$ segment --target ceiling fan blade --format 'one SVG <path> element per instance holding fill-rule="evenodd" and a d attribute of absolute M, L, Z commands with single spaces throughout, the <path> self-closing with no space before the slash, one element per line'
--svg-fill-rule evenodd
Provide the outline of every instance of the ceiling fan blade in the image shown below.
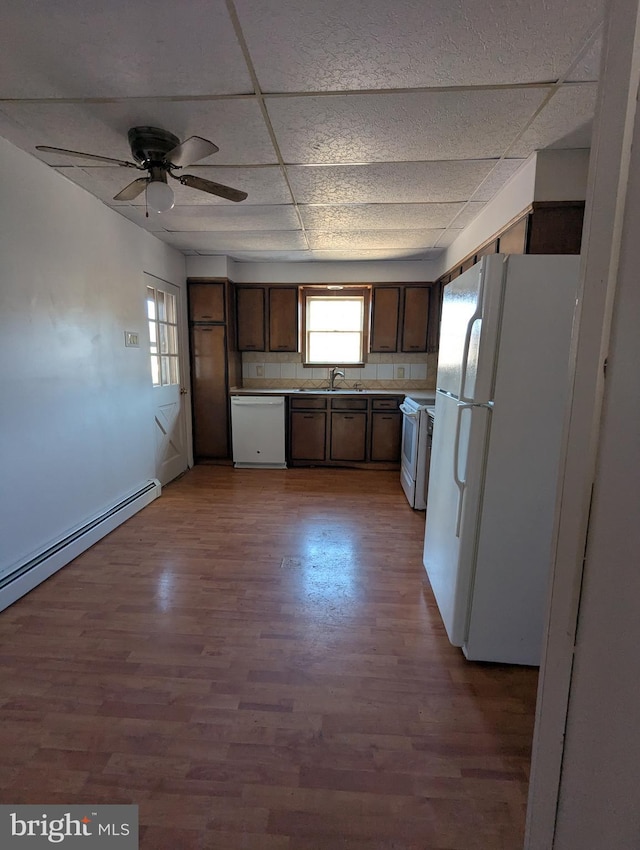
<path fill-rule="evenodd" d="M 190 165 L 220 150 L 217 145 L 203 138 L 197 136 L 193 136 L 188 138 L 180 144 L 175 147 L 166 154 L 165 160 L 176 167 L 181 167 Z"/>
<path fill-rule="evenodd" d="M 46 146 L 36 146 L 36 150 L 51 153 L 57 153 L 73 157 L 77 157 L 115 164 L 121 166 L 135 168 L 141 168 L 131 162 L 108 157 L 54 147 Z"/>
<path fill-rule="evenodd" d="M 135 198 L 143 192 L 149 182 L 149 177 L 142 177 L 135 180 L 129 184 L 114 197 L 113 200 L 118 200 L 122 201 L 131 200 Z"/>
<path fill-rule="evenodd" d="M 242 201 L 248 197 L 247 193 L 233 188 L 192 175 L 182 175 L 175 178 L 183 185 L 216 195 L 231 201 L 236 202 Z"/>

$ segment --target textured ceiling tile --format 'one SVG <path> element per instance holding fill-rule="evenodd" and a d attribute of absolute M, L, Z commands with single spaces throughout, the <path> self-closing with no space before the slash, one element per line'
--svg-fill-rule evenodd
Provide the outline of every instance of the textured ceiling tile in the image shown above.
<path fill-rule="evenodd" d="M 205 159 L 206 164 L 275 164 L 277 160 L 257 102 L 253 99 L 235 99 L 215 101 L 159 101 L 135 100 L 112 103 L 28 103 L 2 104 L 2 110 L 11 121 L 7 128 L 7 139 L 52 165 L 66 165 L 81 162 L 62 155 L 35 152 L 35 145 L 46 145 L 128 160 L 132 159 L 127 137 L 128 128 L 135 126 L 154 126 L 168 130 L 181 139 L 196 135 L 212 140 L 221 150 Z"/>
<path fill-rule="evenodd" d="M 307 250 L 280 251 L 278 250 L 247 251 L 234 249 L 229 251 L 225 254 L 234 260 L 246 262 L 307 262 L 312 260 L 311 253 Z M 202 256 L 208 256 L 220 254 L 217 252 L 200 250 L 197 253 Z"/>
<path fill-rule="evenodd" d="M 580 59 L 575 68 L 567 77 L 568 82 L 576 81 L 580 82 L 597 81 L 599 78 L 600 64 L 602 45 L 602 38 L 599 34 L 592 42 L 585 53 Z"/>
<path fill-rule="evenodd" d="M 68 97 L 105 97 L 241 93 L 252 91 L 251 81 L 224 3 L 220 0 L 192 0 L 177 7 L 175 3 L 121 0 L 82 0 L 56 0 L 45 5 L 39 0 L 4 0 L 2 8 L 2 26 L 0 30 L 0 98 Z"/>
<path fill-rule="evenodd" d="M 442 204 L 366 204 L 335 206 L 301 206 L 300 211 L 304 226 L 309 229 L 332 231 L 410 229 L 418 226 L 426 228 L 445 228 L 463 208 L 463 203 L 444 203 Z"/>
<path fill-rule="evenodd" d="M 179 249 L 190 249 L 199 251 L 214 251 L 226 254 L 235 250 L 278 251 L 303 250 L 307 247 L 301 231 L 293 232 L 276 231 L 272 232 L 263 231 L 247 232 L 220 232 L 161 233 L 155 234 L 161 239 Z"/>
<path fill-rule="evenodd" d="M 597 90 L 597 84 L 593 83 L 563 85 L 508 154 L 511 156 L 528 156 L 532 151 L 548 148 L 560 149 L 585 148 L 590 147 L 592 121 L 594 113 Z"/>
<path fill-rule="evenodd" d="M 605 0 L 585 0 L 568 4 L 565 0 L 429 0 L 350 0 L 281 0 L 277 3 L 266 3 L 262 0 L 236 0 L 235 4 L 263 90 L 271 92 L 494 84 L 556 80 L 565 71 L 582 45 L 588 27 L 602 12 Z"/>
<path fill-rule="evenodd" d="M 315 97 L 268 98 L 267 106 L 285 162 L 298 163 L 413 161 L 491 157 L 500 156 L 523 129 L 548 92 L 548 88 L 537 87 L 529 89 L 405 93 Z"/>
<path fill-rule="evenodd" d="M 189 173 L 219 183 L 246 191 L 248 195 L 246 200 L 238 204 L 201 191 L 182 186 L 176 181 L 170 181 L 177 206 L 232 207 L 234 208 L 265 204 L 285 204 L 291 200 L 287 185 L 278 167 L 255 168 L 225 168 L 189 167 Z M 146 174 L 121 167 L 72 167 L 58 168 L 59 173 L 81 186 L 111 206 L 120 206 L 126 203 L 144 207 L 145 197 L 144 192 L 131 202 L 118 202 L 111 199 L 129 183 Z"/>
<path fill-rule="evenodd" d="M 114 211 L 123 216 L 145 230 L 158 234 L 166 232 L 166 228 L 163 226 L 164 220 L 164 214 L 160 214 L 150 211 L 148 217 L 145 214 L 144 208 L 125 205 L 111 206 Z"/>
<path fill-rule="evenodd" d="M 450 226 L 454 228 L 462 229 L 468 226 L 479 214 L 485 206 L 485 202 L 469 202 L 453 220 Z"/>
<path fill-rule="evenodd" d="M 327 250 L 314 250 L 310 252 L 312 260 L 323 261 L 339 261 L 404 260 L 417 260 L 432 259 L 438 256 L 442 249 L 429 249 L 419 250 L 395 248 L 377 249 L 354 248 L 347 250 L 331 249 Z"/>
<path fill-rule="evenodd" d="M 299 229 L 300 225 L 293 205 L 285 206 L 244 206 L 240 203 L 221 206 L 177 206 L 162 216 L 164 229 L 171 232 L 222 231 L 275 231 L 279 230 L 290 231 Z M 145 215 L 142 208 L 138 208 L 141 216 Z"/>
<path fill-rule="evenodd" d="M 478 187 L 472 197 L 474 201 L 478 201 L 485 202 L 491 199 L 496 193 L 502 189 L 505 184 L 525 163 L 527 159 L 507 159 L 497 162 L 491 170 L 485 179 Z"/>
<path fill-rule="evenodd" d="M 364 248 L 369 249 L 414 249 L 433 248 L 443 231 L 439 230 L 369 231 L 336 232 L 306 231 L 310 249 L 338 249 L 347 250 Z"/>
<path fill-rule="evenodd" d="M 287 169 L 296 200 L 301 203 L 347 204 L 352 203 L 370 203 L 455 202 L 468 200 L 496 163 L 489 161 L 457 161 L 459 162 L 377 164 L 358 166 L 309 167 L 291 167 Z"/>

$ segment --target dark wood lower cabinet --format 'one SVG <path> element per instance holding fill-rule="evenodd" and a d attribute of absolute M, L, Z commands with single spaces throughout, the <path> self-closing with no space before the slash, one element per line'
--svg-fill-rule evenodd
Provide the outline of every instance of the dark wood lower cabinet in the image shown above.
<path fill-rule="evenodd" d="M 398 412 L 373 412 L 371 418 L 371 439 L 370 460 L 381 462 L 396 462 L 400 459 L 402 426 L 402 414 Z"/>
<path fill-rule="evenodd" d="M 330 459 L 334 461 L 344 461 L 365 462 L 366 456 L 367 412 L 343 412 L 331 412 L 331 440 Z"/>
<path fill-rule="evenodd" d="M 327 416 L 325 411 L 294 411 L 290 415 L 290 460 L 295 461 L 313 461 L 322 462 L 326 460 L 326 426 Z"/>
<path fill-rule="evenodd" d="M 304 395 L 290 397 L 289 403 L 289 462 L 293 465 L 350 465 L 387 464 L 391 468 L 397 467 L 400 461 L 402 418 L 399 408 L 402 396 L 369 396 L 363 393 L 355 395 L 322 396 Z"/>

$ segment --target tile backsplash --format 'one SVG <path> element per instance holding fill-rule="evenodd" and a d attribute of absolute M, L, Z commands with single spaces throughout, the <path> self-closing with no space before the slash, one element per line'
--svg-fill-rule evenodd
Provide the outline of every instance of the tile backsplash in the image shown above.
<path fill-rule="evenodd" d="M 361 387 L 365 389 L 386 389 L 393 390 L 416 389 L 434 389 L 438 355 L 414 354 L 370 354 L 363 368 L 343 367 L 345 378 L 337 378 L 336 386 L 344 388 Z M 244 352 L 242 356 L 243 387 L 248 388 L 279 388 L 286 389 L 300 387 L 322 388 L 328 384 L 330 370 L 326 367 L 320 368 L 303 367 L 300 353 L 288 353 Z"/>

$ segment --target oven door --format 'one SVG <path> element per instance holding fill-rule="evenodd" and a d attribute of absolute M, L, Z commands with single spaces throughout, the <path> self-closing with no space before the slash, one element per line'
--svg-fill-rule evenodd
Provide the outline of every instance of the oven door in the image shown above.
<path fill-rule="evenodd" d="M 420 424 L 420 411 L 408 408 L 405 404 L 401 404 L 400 408 L 403 413 L 403 419 L 401 453 L 401 484 L 411 507 L 415 507 L 416 487 L 416 475 L 418 460 L 419 430 Z"/>

